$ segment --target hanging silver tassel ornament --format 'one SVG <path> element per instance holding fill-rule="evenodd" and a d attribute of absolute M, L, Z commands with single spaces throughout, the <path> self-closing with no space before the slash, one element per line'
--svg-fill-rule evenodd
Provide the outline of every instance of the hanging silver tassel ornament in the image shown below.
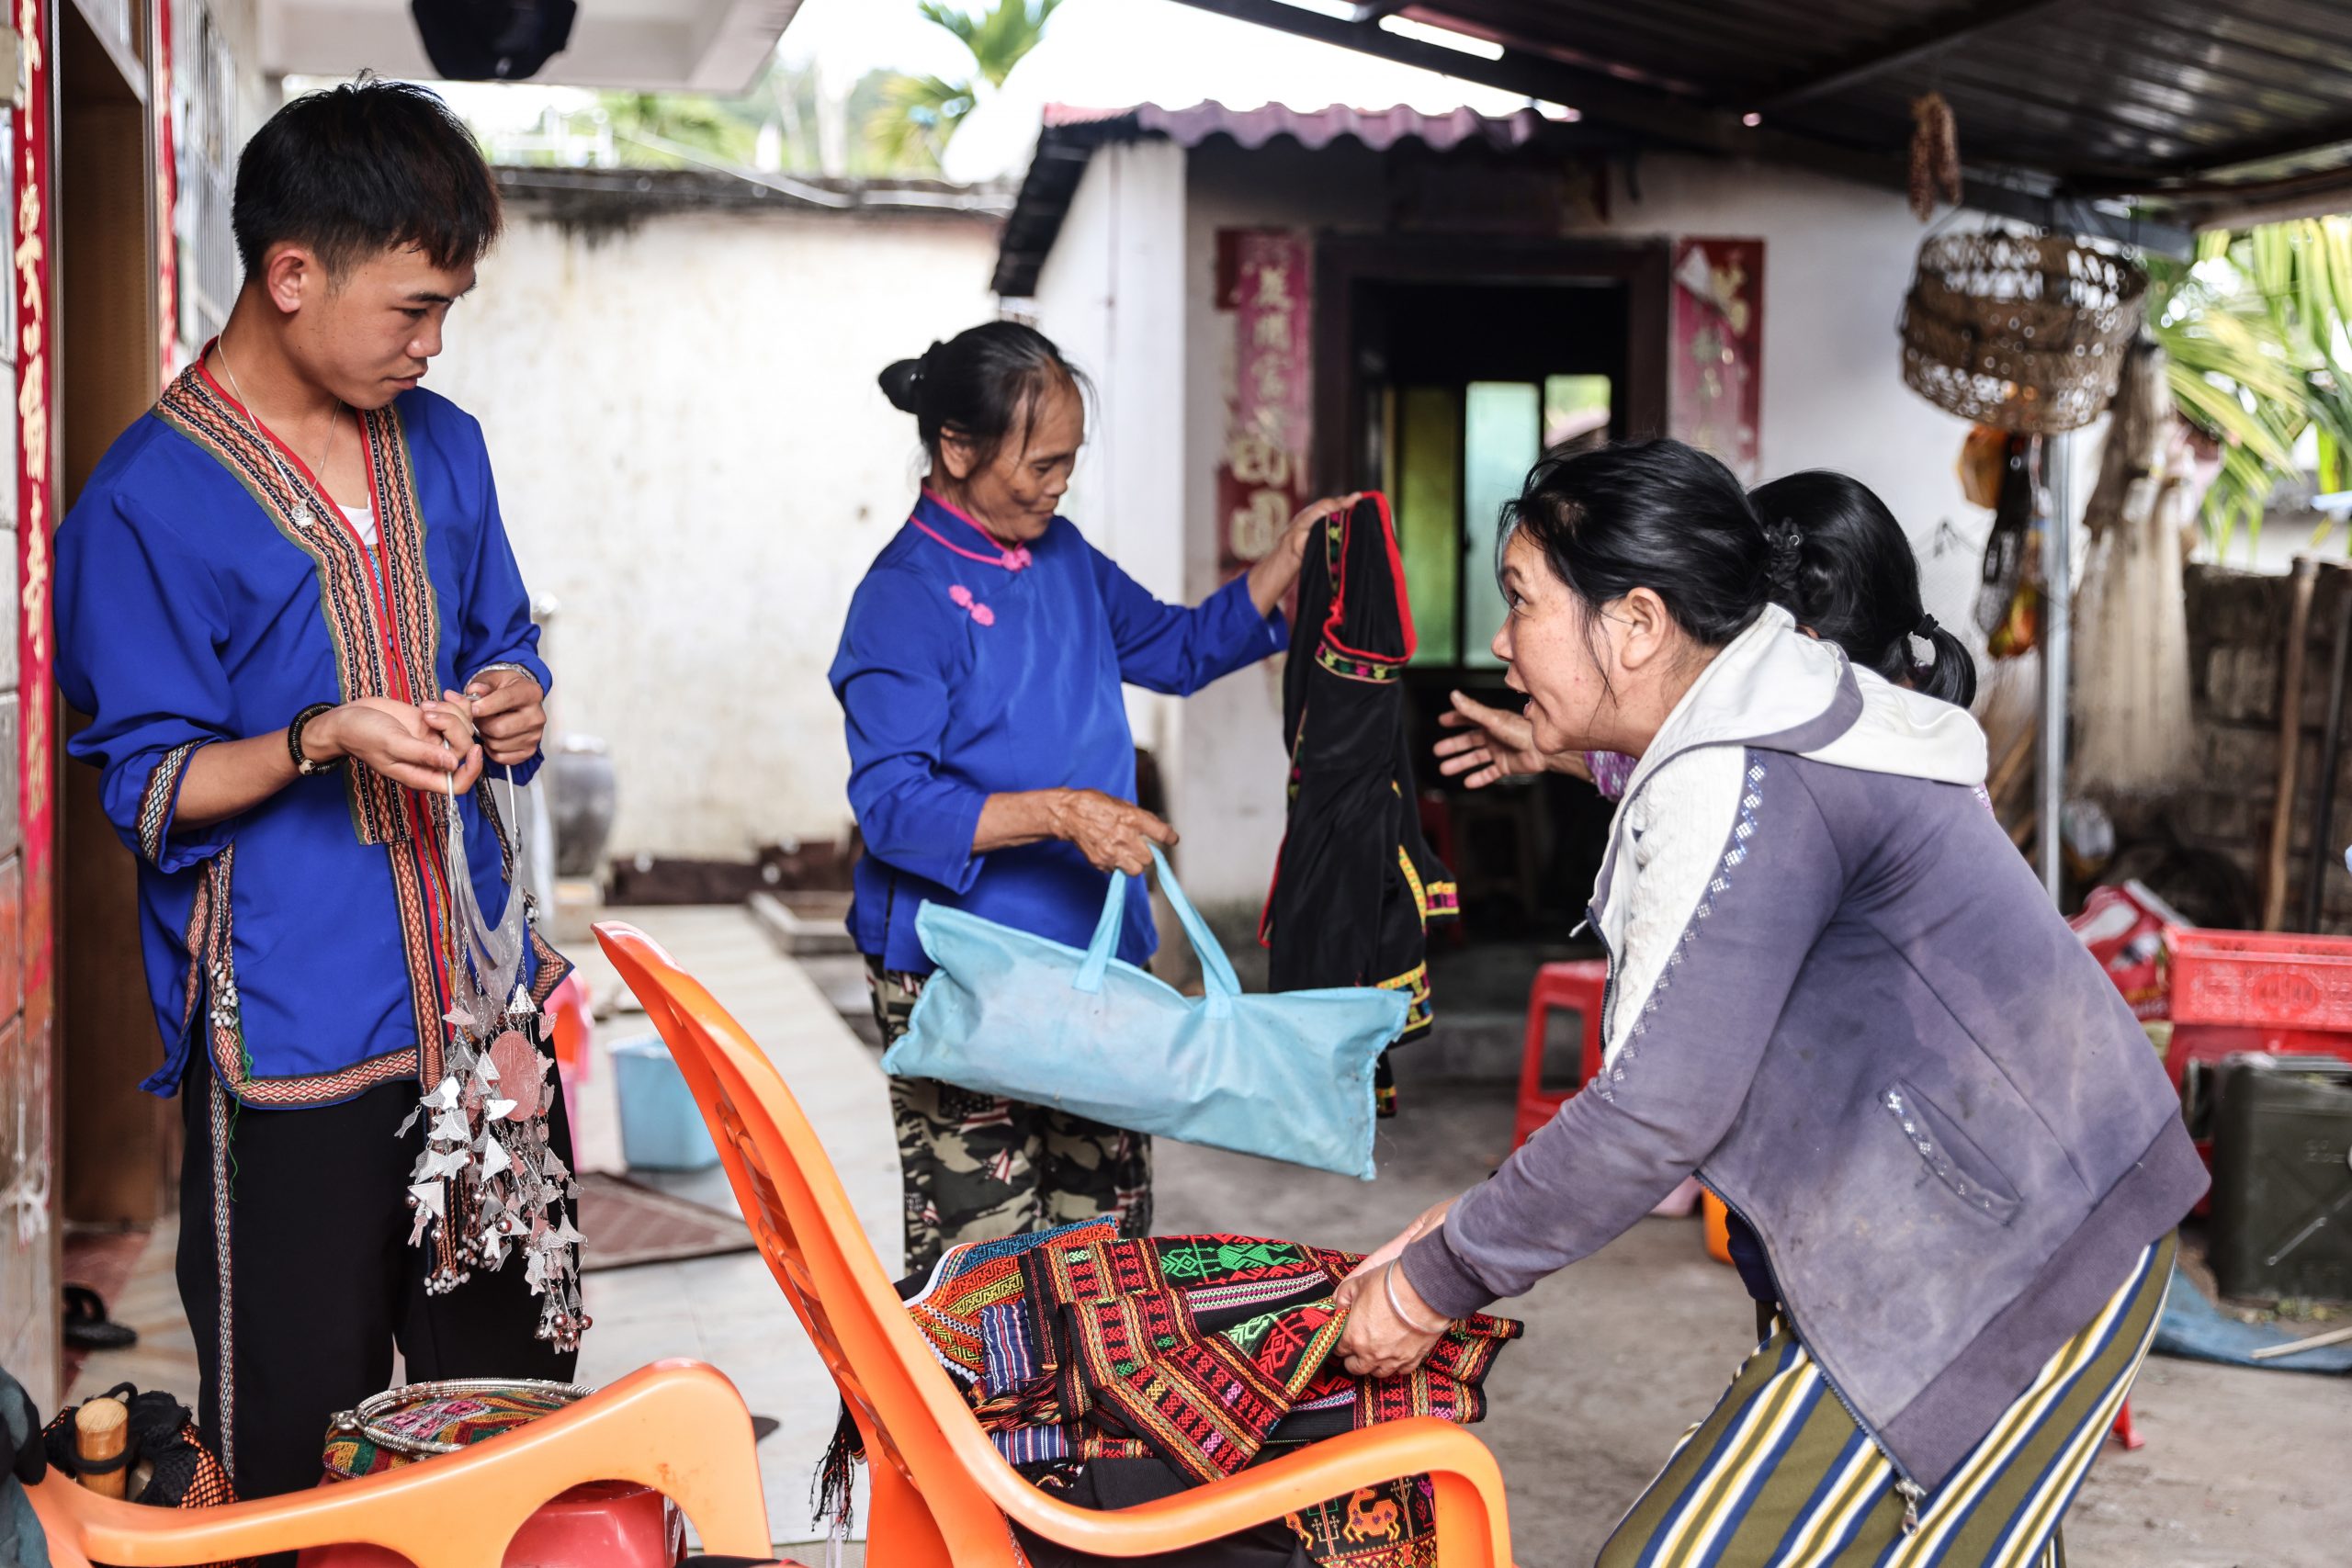
<path fill-rule="evenodd" d="M 580 1194 L 576 1178 L 549 1143 L 549 1111 L 560 1087 L 552 1080 L 552 1058 L 542 1050 L 544 1018 L 524 982 L 523 958 L 535 912 L 527 891 L 512 886 L 502 919 L 493 927 L 485 919 L 474 893 L 455 794 L 441 802 L 446 865 L 451 892 L 448 1032 L 442 1077 L 400 1129 L 401 1136 L 423 1119 L 425 1144 L 412 1174 L 409 1203 L 414 1216 L 410 1243 L 429 1252 L 428 1293 L 446 1293 L 469 1279 L 475 1269 L 496 1272 L 519 1252 L 526 1280 L 543 1303 L 537 1337 L 561 1350 L 575 1349 L 592 1321 L 582 1309 L 578 1256 L 582 1237 L 569 1215 Z M 514 825 L 518 862 L 519 819 Z"/>

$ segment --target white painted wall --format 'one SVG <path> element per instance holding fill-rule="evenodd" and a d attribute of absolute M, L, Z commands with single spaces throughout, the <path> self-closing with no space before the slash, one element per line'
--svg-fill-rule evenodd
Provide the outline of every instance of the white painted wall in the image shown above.
<path fill-rule="evenodd" d="M 976 219 L 716 213 L 663 217 L 595 242 L 564 232 L 519 202 L 474 294 L 453 314 L 447 350 L 428 382 L 483 422 L 506 521 L 529 586 L 560 604 L 551 632 L 558 728 L 600 736 L 611 744 L 619 784 L 615 851 L 745 859 L 759 843 L 842 836 L 850 826 L 841 717 L 825 679 L 852 590 L 905 514 L 919 471 L 912 422 L 890 408 L 874 379 L 883 365 L 998 313 L 988 288 L 997 230 Z"/>
<path fill-rule="evenodd" d="M 1902 386 L 1895 324 L 1923 231 L 1901 197 L 1791 170 L 1653 155 L 1639 165 L 1639 201 L 1617 175 L 1607 236 L 1755 236 L 1766 242 L 1762 468 L 1769 476 L 1820 466 L 1851 472 L 1882 494 L 1919 546 L 1930 611 L 1955 627 L 1966 622 L 1986 514 L 1963 501 L 1954 468 L 1965 426 Z M 1182 283 L 1186 321 L 1182 442 L 1186 596 L 1196 599 L 1216 586 L 1215 476 L 1232 370 L 1229 319 L 1214 309 L 1215 238 L 1219 228 L 1263 225 L 1332 231 L 1374 231 L 1386 217 L 1382 158 L 1346 140 L 1317 152 L 1283 141 L 1249 152 L 1217 142 L 1189 153 Z M 1182 864 L 1187 887 L 1199 901 L 1236 906 L 1260 898 L 1283 829 L 1278 660 L 1225 681 L 1184 705 L 1168 740 L 1172 814 L 1187 835 Z M 1111 213 L 1112 158 L 1099 154 L 1087 174 L 1050 265 L 1101 251 Z M 1167 374 L 1148 360 L 1097 371 L 1107 405 L 1136 399 L 1157 409 Z M 1106 500 L 1114 512 L 1159 502 L 1117 485 Z M 2096 464 L 2096 433 L 2075 443 L 2082 465 Z M 1937 525 L 1949 520 L 1959 536 L 1934 554 Z M 1078 321 L 1069 299 L 1055 299 L 1055 321 Z"/>
<path fill-rule="evenodd" d="M 1620 171 L 1612 189 L 1611 233 L 1754 237 L 1765 242 L 1761 471 L 1767 478 L 1818 467 L 1843 470 L 1872 487 L 1923 547 L 1944 519 L 1981 540 L 1986 515 L 1962 498 L 1956 464 L 1968 424 L 1909 390 L 1901 380 L 1898 320 L 1926 228 L 1911 215 L 1904 196 L 1790 169 L 1692 158 L 1644 158 L 1636 202 Z M 1958 625 L 1967 605 L 1938 574 L 1930 576 L 1949 595 L 1929 612 Z"/>

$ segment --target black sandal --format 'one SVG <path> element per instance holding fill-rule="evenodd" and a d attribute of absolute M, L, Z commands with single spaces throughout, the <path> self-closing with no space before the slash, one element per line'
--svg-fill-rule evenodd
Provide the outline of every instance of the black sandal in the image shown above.
<path fill-rule="evenodd" d="M 110 1319 L 105 1304 L 96 1292 L 86 1286 L 69 1284 L 62 1287 L 63 1308 L 62 1338 L 67 1347 L 87 1351 L 118 1350 L 134 1347 L 139 1337 L 136 1330 Z"/>

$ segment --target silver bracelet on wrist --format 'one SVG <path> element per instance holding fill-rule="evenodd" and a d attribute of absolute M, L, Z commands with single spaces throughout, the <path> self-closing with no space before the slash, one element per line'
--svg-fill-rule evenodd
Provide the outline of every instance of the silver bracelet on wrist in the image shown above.
<path fill-rule="evenodd" d="M 1392 1260 L 1383 1271 L 1384 1291 L 1387 1303 L 1395 1315 L 1408 1327 L 1419 1333 L 1429 1335 L 1442 1335 L 1452 1327 L 1451 1322 L 1437 1327 L 1430 1327 L 1418 1322 L 1402 1307 L 1395 1290 L 1395 1276 L 1400 1266 L 1400 1260 Z"/>

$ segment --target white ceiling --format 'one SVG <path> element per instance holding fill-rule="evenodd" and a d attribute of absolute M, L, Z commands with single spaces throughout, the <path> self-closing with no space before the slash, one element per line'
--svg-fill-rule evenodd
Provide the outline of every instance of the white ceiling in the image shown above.
<path fill-rule="evenodd" d="M 742 92 L 756 79 L 802 0 L 582 0 L 568 47 L 531 80 L 540 85 L 697 91 L 726 95 Z M 429 78 L 435 74 L 419 41 L 406 0 L 260 0 L 260 38 L 263 70 L 277 75 L 347 76 L 364 68 L 399 78 Z"/>

